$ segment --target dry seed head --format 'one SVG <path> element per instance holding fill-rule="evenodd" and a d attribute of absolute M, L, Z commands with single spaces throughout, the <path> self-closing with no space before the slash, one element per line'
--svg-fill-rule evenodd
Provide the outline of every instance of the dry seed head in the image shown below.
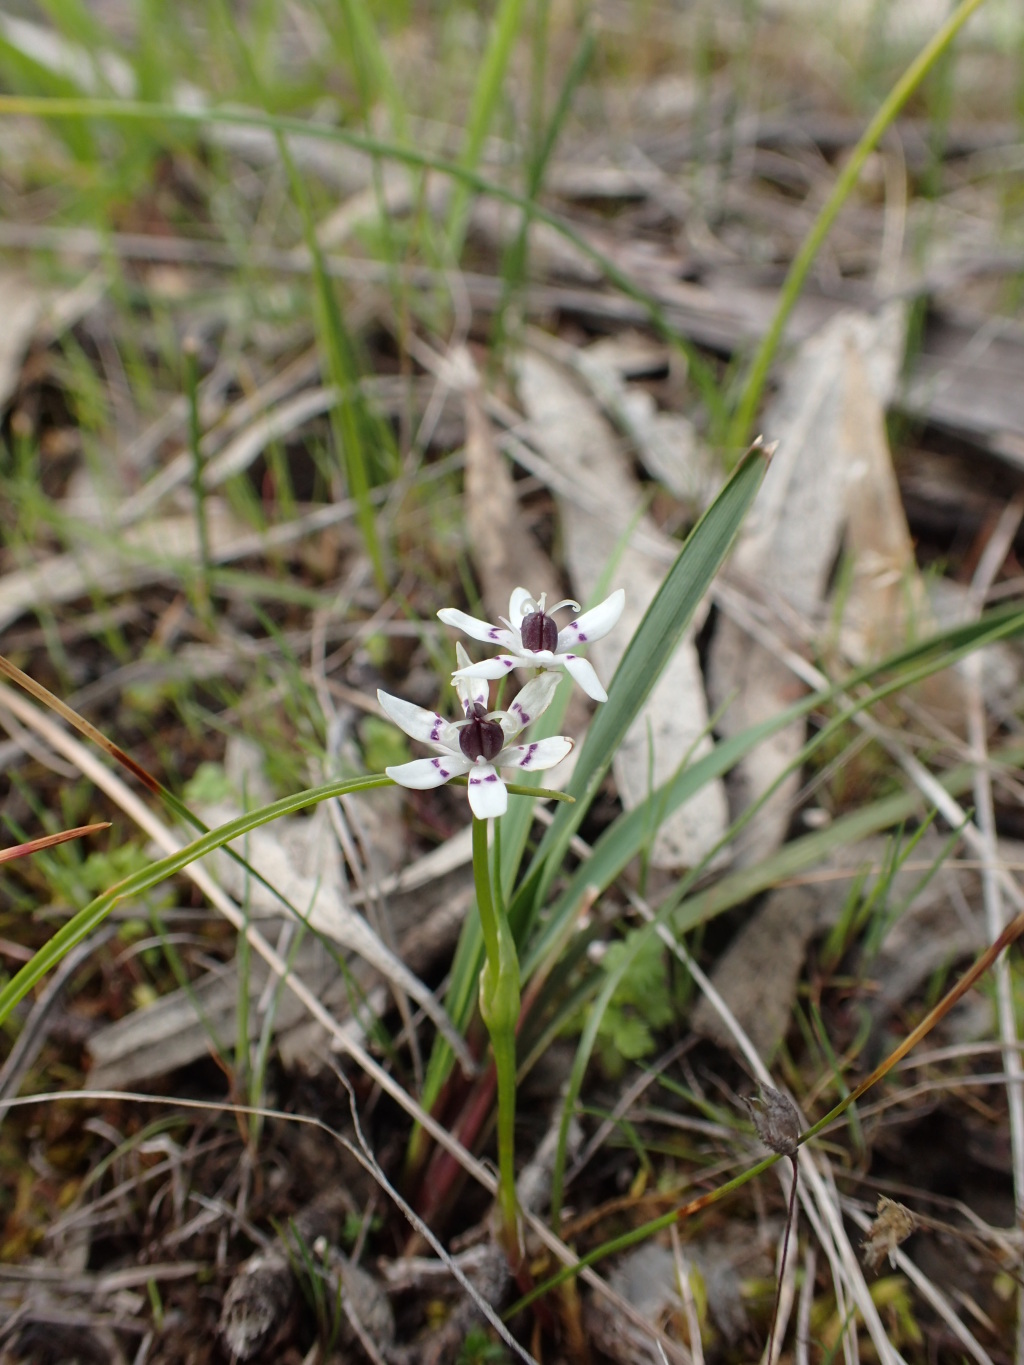
<path fill-rule="evenodd" d="M 884 1196 L 880 1196 L 877 1203 L 877 1216 L 867 1230 L 867 1236 L 861 1244 L 865 1263 L 871 1270 L 877 1270 L 887 1254 L 891 1266 L 896 1267 L 896 1248 L 909 1237 L 916 1227 L 915 1215 L 905 1206 Z"/>
<path fill-rule="evenodd" d="M 750 1113 L 759 1137 L 764 1145 L 777 1154 L 792 1157 L 796 1155 L 801 1131 L 801 1118 L 795 1105 L 789 1097 L 771 1086 L 761 1086 L 759 1097 L 743 1097 L 743 1101 Z"/>

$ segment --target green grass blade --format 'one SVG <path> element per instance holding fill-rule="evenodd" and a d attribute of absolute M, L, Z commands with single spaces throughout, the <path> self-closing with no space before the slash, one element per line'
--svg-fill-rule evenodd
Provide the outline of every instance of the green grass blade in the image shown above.
<path fill-rule="evenodd" d="M 701 870 L 693 867 L 661 905 L 654 921 L 634 936 L 588 1012 L 568 1084 L 552 1178 L 552 1206 L 554 1219 L 561 1204 L 569 1124 L 605 1011 L 630 965 L 658 924 L 671 923 L 675 935 L 682 935 L 732 907 L 823 860 L 832 852 L 922 812 L 923 798 L 915 789 L 878 801 L 780 849 L 757 866 L 734 871 L 698 894 L 689 894 Z M 850 679 L 789 708 L 784 724 L 792 722 L 794 710 L 803 713 L 862 682 L 868 672 L 881 673 L 898 661 L 896 677 L 890 678 L 832 719 L 802 750 L 795 766 L 864 707 L 947 666 L 982 645 L 1024 632 L 1024 612 L 1016 604 L 915 645 L 883 664 L 860 670 Z M 575 904 L 590 886 L 606 886 L 606 878 L 617 874 L 608 863 L 602 868 L 597 854 L 576 874 L 574 898 L 563 897 L 549 919 L 549 935 L 575 913 Z M 621 860 L 630 843 L 621 833 L 635 819 L 633 844 L 646 836 L 647 822 L 634 811 L 621 818 L 620 831 L 614 827 L 603 852 Z M 737 739 L 755 744 L 777 727 L 775 718 L 718 746 L 732 760 Z M 973 779 L 972 764 L 962 764 L 940 778 L 950 793 L 968 789 Z M 991 757 L 994 763 L 1007 761 L 1014 767 L 1020 758 L 1019 747 Z M 752 818 L 770 794 L 770 789 L 743 815 L 743 824 Z M 524 977 L 542 959 L 535 953 L 524 967 Z M 693 766 L 707 768 L 716 751 Z M 689 770 L 673 779 L 673 785 L 684 781 Z M 658 800 L 657 791 L 648 800 Z"/>
<path fill-rule="evenodd" d="M 727 448 L 742 447 L 750 431 L 770 368 L 780 345 L 786 323 L 801 293 L 812 265 L 845 202 L 852 191 L 869 156 L 915 90 L 947 50 L 956 35 L 984 0 L 962 0 L 958 6 L 910 65 L 882 103 L 838 176 L 832 189 L 791 264 L 770 326 L 756 352 L 743 387 L 731 426 Z"/>
<path fill-rule="evenodd" d="M 284 135 L 278 135 L 278 145 L 301 217 L 311 261 L 319 310 L 320 336 L 327 363 L 327 372 L 338 393 L 338 401 L 331 409 L 330 418 L 334 439 L 345 470 L 348 491 L 355 504 L 357 520 L 378 588 L 386 596 L 390 589 L 371 491 L 375 473 L 384 473 L 381 457 L 392 451 L 392 437 L 385 424 L 371 413 L 362 395 L 355 343 L 344 322 L 333 281 L 326 268 L 305 186 L 289 152 Z M 384 462 L 393 466 L 394 459 Z"/>
<path fill-rule="evenodd" d="M 655 920 L 634 934 L 614 971 L 610 972 L 587 1014 L 567 1088 L 552 1179 L 551 1216 L 556 1225 L 562 1197 L 568 1130 L 604 1013 L 633 960 L 659 925 L 668 923 L 677 937 L 790 877 L 821 863 L 835 848 L 851 844 L 925 811 L 924 798 L 916 791 L 906 791 L 879 800 L 834 822 L 830 827 L 787 844 L 757 866 L 736 871 L 700 893 L 687 895 L 699 872 L 695 868 L 658 909 Z M 941 775 L 942 785 L 953 794 L 969 790 L 975 774 L 971 764 L 964 764 Z M 1022 759 L 1019 747 L 991 758 L 1015 766 Z"/>
<path fill-rule="evenodd" d="M 17 85 L 34 92 L 49 92 L 38 99 L 55 98 L 77 103 L 80 98 L 78 89 L 70 77 L 57 73 L 28 55 L 0 34 L 0 74 L 5 84 Z M 54 129 L 74 158 L 84 166 L 92 165 L 98 157 L 96 140 L 90 118 L 83 112 L 53 119 Z M 90 103 L 84 98 L 83 104 Z"/>
<path fill-rule="evenodd" d="M 559 92 L 555 107 L 544 129 L 538 145 L 527 166 L 525 196 L 531 206 L 540 194 L 545 175 L 576 90 L 590 66 L 593 57 L 595 42 L 592 29 L 588 26 L 583 32 Z M 501 272 L 503 283 L 501 300 L 496 313 L 493 335 L 495 349 L 499 351 L 506 332 L 505 320 L 511 300 L 524 285 L 527 273 L 529 230 L 534 215 L 528 209 L 523 212 L 518 233 L 504 255 Z"/>
<path fill-rule="evenodd" d="M 579 756 L 568 789 L 576 804 L 560 808 L 539 849 L 533 867 L 542 867 L 533 894 L 533 914 L 562 863 L 570 840 L 585 815 L 617 749 L 680 640 L 726 556 L 759 487 L 767 464 L 766 450 L 757 445 L 750 450 L 690 534 L 630 642 L 608 690 L 608 700 L 597 710 Z"/>
<path fill-rule="evenodd" d="M 586 896 L 605 889 L 641 850 L 649 837 L 655 811 L 662 819 L 697 794 L 710 782 L 730 771 L 744 756 L 780 730 L 833 703 L 837 697 L 871 684 L 871 691 L 846 708 L 803 747 L 794 764 L 802 765 L 817 746 L 863 709 L 950 666 L 985 645 L 1024 634 L 1024 611 L 1015 603 L 989 613 L 973 622 L 952 627 L 864 668 L 825 689 L 807 695 L 770 718 L 716 744 L 712 750 L 684 768 L 632 810 L 621 814 L 596 842 L 591 857 L 577 868 L 548 915 L 543 931 L 522 954 L 523 979 L 528 981 L 564 933 L 563 924 L 573 919 Z"/>
<path fill-rule="evenodd" d="M 831 851 L 921 812 L 922 798 L 915 790 L 882 800 L 800 840 L 793 841 L 755 867 L 737 870 L 698 895 L 688 896 L 702 868 L 691 869 L 659 908 L 655 921 L 633 936 L 616 969 L 609 974 L 587 1015 L 568 1084 L 552 1178 L 552 1207 L 555 1218 L 560 1207 L 569 1125 L 603 1017 L 623 976 L 658 925 L 669 921 L 678 936 L 736 904 L 824 859 Z M 1024 631 L 1024 613 L 1017 604 L 914 646 L 897 656 L 904 666 L 892 677 L 847 707 L 805 745 L 794 767 L 868 705 L 946 666 L 982 644 Z M 640 808 L 621 819 L 580 871 L 549 917 L 546 938 L 556 936 L 573 916 L 582 897 L 603 886 L 623 867 L 628 850 L 646 839 L 650 818 Z M 672 780 L 684 799 L 692 795 L 713 771 L 716 754 L 730 766 L 735 761 L 737 740 L 750 747 L 778 727 L 777 717 L 721 745 L 710 754 Z M 849 689 L 869 672 L 884 672 L 885 665 L 877 665 L 788 709 L 784 723 Z M 947 786 L 965 788 L 973 778 L 969 764 L 943 777 Z M 524 963 L 524 979 L 544 962 L 539 946 Z M 741 818 L 732 832 L 749 821 L 771 793 L 771 788 Z M 665 801 L 663 793 L 654 792 L 647 802 Z"/>
<path fill-rule="evenodd" d="M 386 105 L 393 130 L 404 142 L 409 138 L 407 111 L 390 61 L 381 43 L 372 9 L 361 0 L 338 0 L 345 32 L 348 38 L 348 55 L 353 77 L 360 91 L 363 117 L 368 117 L 377 98 L 381 97 Z M 336 40 L 335 48 L 341 56 L 343 44 Z M 324 20 L 337 33 L 336 26 L 329 17 Z"/>
<path fill-rule="evenodd" d="M 479 163 L 485 140 L 492 125 L 512 51 L 522 25 L 525 0 L 500 0 L 466 124 L 466 134 L 460 164 L 466 171 L 475 171 Z M 464 179 L 457 183 L 450 208 L 446 235 L 452 259 L 457 262 L 461 255 L 469 206 L 469 182 Z"/>
<path fill-rule="evenodd" d="M 89 119 L 150 126 L 154 135 L 166 139 L 168 125 L 183 124 L 201 128 L 204 124 L 267 130 L 276 134 L 313 138 L 347 146 L 367 154 L 449 177 L 468 191 L 491 197 L 528 213 L 551 228 L 597 266 L 606 280 L 643 310 L 652 328 L 673 347 L 685 346 L 685 339 L 654 296 L 636 284 L 614 261 L 565 220 L 522 195 L 458 163 L 411 146 L 350 129 L 287 116 L 226 107 L 199 109 L 141 101 L 0 94 L 0 116 L 38 117 L 53 121 Z"/>
<path fill-rule="evenodd" d="M 0 990 L 0 1024 L 46 973 L 57 964 L 68 951 L 95 929 L 121 899 L 139 895 L 198 859 L 258 827 L 282 816 L 292 814 L 332 797 L 394 784 L 390 778 L 376 774 L 336 781 L 291 795 L 233 819 L 123 880 L 97 897 L 64 924 L 42 948 Z"/>

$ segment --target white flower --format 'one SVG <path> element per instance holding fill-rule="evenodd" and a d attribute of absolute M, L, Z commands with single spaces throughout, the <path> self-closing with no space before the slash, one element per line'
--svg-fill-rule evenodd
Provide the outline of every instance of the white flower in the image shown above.
<path fill-rule="evenodd" d="M 545 669 L 565 669 L 592 699 L 604 702 L 608 697 L 591 664 L 573 651 L 576 646 L 601 638 L 614 627 L 623 610 L 625 594 L 620 588 L 600 604 L 558 631 L 552 614 L 566 605 L 580 611 L 580 605 L 569 598 L 546 609 L 544 593 L 536 600 L 521 586 L 511 595 L 508 619 L 502 618 L 504 626 L 494 626 L 456 609 L 446 608 L 437 613 L 442 622 L 460 629 L 475 639 L 500 645 L 505 652 L 481 663 L 461 668 L 452 675 L 457 679 L 498 679 L 517 667 L 533 667 Z"/>
<path fill-rule="evenodd" d="M 548 769 L 563 759 L 572 748 L 572 740 L 559 736 L 522 744 L 510 742 L 548 706 L 557 685 L 557 677 L 544 673 L 524 686 L 507 711 L 486 712 L 488 684 L 476 679 L 458 679 L 456 687 L 467 718 L 456 722 L 446 721 L 438 714 L 378 690 L 378 700 L 389 718 L 408 735 L 434 748 L 437 756 L 386 768 L 386 774 L 403 787 L 428 790 L 468 772 L 468 795 L 472 812 L 479 820 L 503 815 L 507 808 L 507 790 L 497 768 L 514 768 L 526 771 Z M 459 645 L 459 664 L 469 660 Z"/>

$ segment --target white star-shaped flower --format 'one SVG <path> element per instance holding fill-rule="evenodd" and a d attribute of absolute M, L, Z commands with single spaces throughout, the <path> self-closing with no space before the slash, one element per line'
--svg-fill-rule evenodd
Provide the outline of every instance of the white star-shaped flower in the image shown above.
<path fill-rule="evenodd" d="M 553 619 L 553 613 L 566 605 L 579 612 L 579 604 L 569 598 L 546 609 L 544 593 L 536 600 L 521 586 L 511 595 L 508 619 L 500 618 L 504 625 L 496 626 L 454 608 L 444 608 L 437 613 L 442 622 L 460 629 L 475 639 L 499 645 L 504 651 L 488 660 L 459 669 L 453 675 L 457 682 L 463 679 L 493 679 L 503 677 L 514 668 L 565 669 L 593 700 L 607 701 L 607 694 L 590 663 L 573 650 L 578 646 L 603 637 L 614 627 L 623 610 L 625 594 L 620 588 L 600 604 L 559 630 Z"/>
<path fill-rule="evenodd" d="M 558 681 L 554 674 L 542 674 L 525 685 L 506 711 L 487 712 L 488 686 L 483 680 L 458 678 L 456 688 L 466 716 L 463 721 L 447 722 L 440 715 L 378 690 L 378 699 L 387 716 L 408 735 L 434 748 L 437 756 L 388 767 L 385 773 L 401 786 L 421 790 L 434 788 L 457 776 L 468 774 L 468 793 L 471 809 L 478 820 L 502 816 L 507 808 L 507 791 L 499 767 L 530 771 L 551 768 L 568 755 L 573 740 L 561 736 L 520 744 L 511 743 L 523 729 L 543 712 L 551 700 Z M 458 646 L 459 663 L 469 663 L 464 651 Z"/>

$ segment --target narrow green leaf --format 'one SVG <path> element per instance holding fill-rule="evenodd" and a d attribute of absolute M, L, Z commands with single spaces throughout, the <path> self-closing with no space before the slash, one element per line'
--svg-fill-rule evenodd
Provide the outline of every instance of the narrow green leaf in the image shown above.
<path fill-rule="evenodd" d="M 552 1177 L 551 1215 L 556 1228 L 562 1200 L 568 1130 L 604 1014 L 620 982 L 640 950 L 661 924 L 669 923 L 677 937 L 784 880 L 821 863 L 835 848 L 849 845 L 925 811 L 925 799 L 914 789 L 883 798 L 835 822 L 832 826 L 788 843 L 760 864 L 726 875 L 716 884 L 692 896 L 688 894 L 695 881 L 698 870 L 692 870 L 658 908 L 655 919 L 631 938 L 616 968 L 610 972 L 587 1015 L 567 1086 Z M 968 789 L 975 773 L 971 764 L 964 764 L 942 776 L 942 785 L 953 794 Z M 1014 765 L 1020 759 L 1018 747 L 1007 756 Z"/>
<path fill-rule="evenodd" d="M 391 436 L 384 423 L 371 413 L 362 395 L 355 343 L 345 324 L 333 281 L 327 271 L 305 186 L 290 154 L 283 133 L 278 135 L 278 146 L 302 220 L 306 244 L 310 254 L 320 315 L 320 335 L 327 362 L 326 368 L 339 397 L 332 407 L 329 415 L 335 443 L 343 463 L 349 494 L 355 503 L 357 519 L 379 590 L 386 595 L 389 589 L 384 553 L 380 540 L 375 509 L 371 497 L 374 464 L 379 467 L 380 457 L 391 449 Z"/>
<path fill-rule="evenodd" d="M 561 866 L 571 838 L 582 821 L 616 751 L 681 638 L 725 558 L 760 485 L 767 463 L 767 452 L 755 445 L 738 465 L 725 485 L 691 532 L 629 644 L 609 688 L 608 699 L 596 712 L 579 756 L 567 791 L 575 798 L 575 805 L 560 808 L 538 851 L 531 872 L 541 869 L 532 887 L 530 917 L 536 913 L 545 892 Z M 509 912 L 515 922 L 524 909 L 520 904 Z"/>
<path fill-rule="evenodd" d="M 522 954 L 523 980 L 529 980 L 564 933 L 563 924 L 574 919 L 585 896 L 604 890 L 640 851 L 649 837 L 654 815 L 664 819 L 715 779 L 729 772 L 745 755 L 779 731 L 834 702 L 839 695 L 858 693 L 865 685 L 874 684 L 870 693 L 861 696 L 802 749 L 792 765 L 799 768 L 826 735 L 850 720 L 855 713 L 950 666 L 983 646 L 1024 633 L 1024 611 L 1015 603 L 998 609 L 973 622 L 952 627 L 859 670 L 829 687 L 809 694 L 771 718 L 717 743 L 708 753 L 685 767 L 633 809 L 622 813 L 595 843 L 591 857 L 574 871 L 561 895 L 549 911 L 543 931 Z"/>
<path fill-rule="evenodd" d="M 653 329 L 674 347 L 686 345 L 679 329 L 672 321 L 658 300 L 639 285 L 608 255 L 595 246 L 589 237 L 552 211 L 466 166 L 412 146 L 353 130 L 306 119 L 226 107 L 194 109 L 177 105 L 125 100 L 0 94 L 0 116 L 38 117 L 54 121 L 92 119 L 150 126 L 155 134 L 166 137 L 167 127 L 181 124 L 194 126 L 215 125 L 266 129 L 276 134 L 312 138 L 344 145 L 376 157 L 447 176 L 473 193 L 486 195 L 530 214 L 536 221 L 545 223 L 600 269 L 606 280 L 644 311 Z"/>
<path fill-rule="evenodd" d="M 532 207 L 542 190 L 545 175 L 556 145 L 559 134 L 570 110 L 572 99 L 593 58 L 595 43 L 592 29 L 587 25 L 582 34 L 559 91 L 553 112 L 526 169 L 525 198 Z M 502 297 L 495 316 L 493 338 L 495 350 L 500 351 L 506 329 L 505 324 L 510 302 L 526 282 L 529 244 L 529 229 L 534 217 L 528 208 L 522 214 L 519 230 L 515 239 L 506 251 L 502 263 Z"/>
<path fill-rule="evenodd" d="M 294 813 L 332 797 L 394 784 L 384 775 L 368 775 L 334 782 L 300 792 L 239 816 L 126 878 L 97 897 L 65 923 L 53 936 L 0 991 L 0 1024 L 46 973 L 59 962 L 68 951 L 94 930 L 121 899 L 139 895 L 198 859 L 258 827 L 282 816 Z"/>
<path fill-rule="evenodd" d="M 467 120 L 465 140 L 460 162 L 464 169 L 475 172 L 496 112 L 513 46 L 521 28 L 525 0 L 500 0 L 493 24 Z M 456 263 L 461 255 L 469 204 L 468 182 L 464 180 L 456 185 L 449 214 L 447 234 L 451 256 Z"/>
<path fill-rule="evenodd" d="M 811 267 L 871 153 L 920 83 L 948 49 L 956 35 L 984 0 L 963 0 L 914 59 L 880 106 L 837 177 L 833 187 L 795 255 L 783 285 L 772 321 L 753 358 L 737 404 L 727 443 L 731 447 L 741 446 L 747 439 L 773 361 L 781 343 L 786 323 L 802 291 Z"/>

